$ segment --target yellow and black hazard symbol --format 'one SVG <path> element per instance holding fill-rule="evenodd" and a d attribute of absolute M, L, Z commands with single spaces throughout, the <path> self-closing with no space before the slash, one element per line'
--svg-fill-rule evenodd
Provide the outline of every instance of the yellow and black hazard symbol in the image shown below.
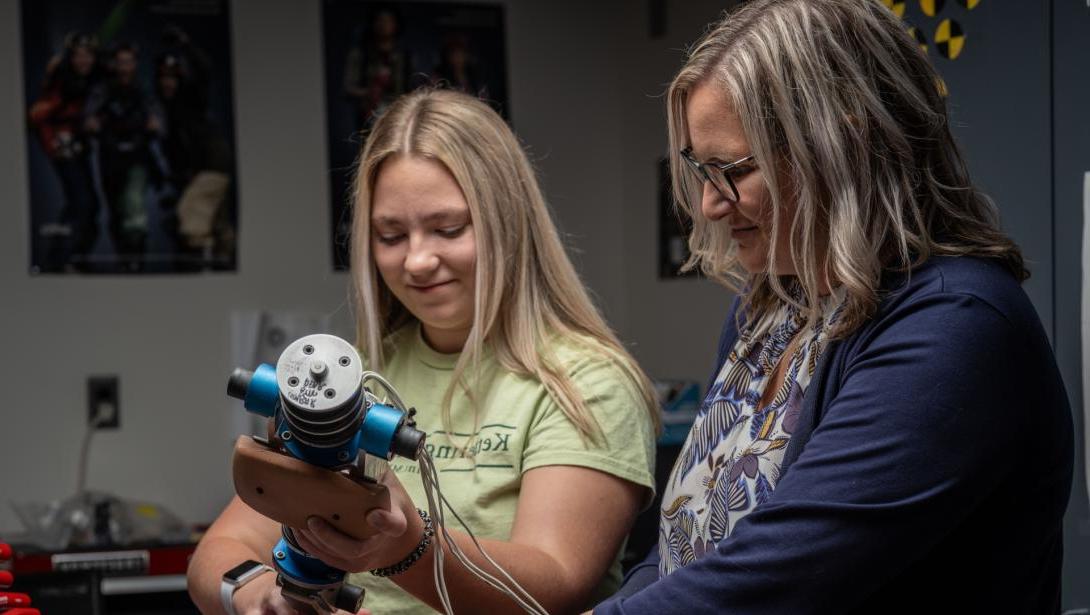
<path fill-rule="evenodd" d="M 939 25 L 935 32 L 934 41 L 939 54 L 948 59 L 956 59 L 960 54 L 964 46 L 966 37 L 960 25 L 955 21 L 951 19 L 944 19 Z"/>
<path fill-rule="evenodd" d="M 975 8 L 980 4 L 981 0 L 958 0 L 959 4 L 961 4 L 965 9 L 971 10 Z"/>
<path fill-rule="evenodd" d="M 945 0 L 919 0 L 920 8 L 923 13 L 929 17 L 934 17 L 941 11 L 945 3 Z M 965 0 L 969 2 L 973 0 Z"/>
<path fill-rule="evenodd" d="M 883 4 L 893 12 L 897 17 L 902 18 L 904 17 L 906 6 L 906 0 L 882 0 Z M 969 2 L 974 0 L 965 0 Z"/>
<path fill-rule="evenodd" d="M 941 77 L 936 77 L 936 87 L 941 97 L 947 98 L 949 94 L 949 91 L 945 82 Z"/>
<path fill-rule="evenodd" d="M 921 30 L 910 24 L 907 24 L 907 31 L 917 43 L 919 47 L 924 54 L 927 54 L 928 50 L 928 45 L 927 40 L 924 34 Z"/>

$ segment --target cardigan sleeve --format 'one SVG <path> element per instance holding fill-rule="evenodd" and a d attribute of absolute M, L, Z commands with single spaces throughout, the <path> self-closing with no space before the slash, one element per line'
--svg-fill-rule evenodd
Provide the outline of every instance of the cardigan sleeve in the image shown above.
<path fill-rule="evenodd" d="M 840 388 L 798 459 L 781 480 L 771 498 L 738 523 L 731 535 L 707 556 L 628 597 L 606 603 L 594 611 L 596 615 L 698 613 L 756 614 L 846 612 L 925 554 L 963 521 L 968 513 L 994 489 L 1015 462 L 1016 436 L 1025 426 L 1026 380 L 1034 378 L 1032 363 L 1051 359 L 1028 355 L 1024 332 L 989 304 L 969 295 L 938 291 L 895 309 L 857 337 L 840 378 Z"/>

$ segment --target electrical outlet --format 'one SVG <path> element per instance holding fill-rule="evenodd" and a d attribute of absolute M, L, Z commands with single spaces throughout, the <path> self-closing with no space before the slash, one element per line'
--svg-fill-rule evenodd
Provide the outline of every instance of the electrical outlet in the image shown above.
<path fill-rule="evenodd" d="M 87 381 L 88 405 L 88 418 L 89 424 L 93 424 L 97 421 L 97 429 L 118 429 L 120 425 L 119 416 L 119 377 L 114 376 L 90 376 Z"/>

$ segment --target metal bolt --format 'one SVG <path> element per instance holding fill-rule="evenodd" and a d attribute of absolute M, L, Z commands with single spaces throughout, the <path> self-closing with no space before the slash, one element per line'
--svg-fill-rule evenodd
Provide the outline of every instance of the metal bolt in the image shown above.
<path fill-rule="evenodd" d="M 303 347 L 303 352 L 306 354 L 313 354 L 314 350 L 313 346 L 308 344 Z"/>
<path fill-rule="evenodd" d="M 337 456 L 338 460 L 343 462 L 348 460 L 349 458 L 349 453 L 346 451 L 341 450 L 343 451 L 338 452 Z"/>
<path fill-rule="evenodd" d="M 279 550 L 274 552 L 274 556 L 276 559 L 281 560 L 285 559 L 286 555 L 285 551 Z"/>
<path fill-rule="evenodd" d="M 336 392 L 335 390 L 331 388 L 327 388 L 324 393 L 325 397 L 329 399 L 331 399 L 336 396 Z"/>
<path fill-rule="evenodd" d="M 292 438 L 292 434 L 290 431 L 286 430 L 282 432 L 281 432 L 280 436 L 282 440 L 287 441 L 291 439 Z"/>

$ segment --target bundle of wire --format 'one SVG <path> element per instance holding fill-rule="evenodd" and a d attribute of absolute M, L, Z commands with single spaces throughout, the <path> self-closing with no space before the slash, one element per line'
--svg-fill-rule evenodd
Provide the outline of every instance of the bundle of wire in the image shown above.
<path fill-rule="evenodd" d="M 488 554 L 464 521 L 442 493 L 439 485 L 438 474 L 432 458 L 426 451 L 421 451 L 418 461 L 428 507 L 435 531 L 433 574 L 436 589 L 446 614 L 453 615 L 454 612 L 446 582 L 444 568 L 446 551 L 470 572 L 490 586 L 511 598 L 525 611 L 534 615 L 548 615 L 547 611 L 498 563 Z M 445 510 L 449 510 L 483 558 L 499 572 L 503 579 L 497 578 L 470 559 L 458 544 L 447 528 Z M 369 371 L 362 375 L 362 382 L 374 381 L 379 383 L 389 396 L 385 403 L 392 402 L 399 410 L 410 412 L 394 387 L 378 373 Z"/>
<path fill-rule="evenodd" d="M 501 566 L 487 553 L 472 532 L 443 495 L 438 485 L 438 474 L 430 455 L 425 453 L 420 456 L 419 463 L 430 515 L 436 528 L 436 546 L 433 561 L 433 572 L 437 591 L 446 613 L 452 615 L 453 611 L 443 571 L 444 561 L 444 550 L 449 550 L 450 554 L 469 571 L 492 587 L 508 596 L 527 612 L 536 615 L 548 615 L 547 611 Z M 448 530 L 445 520 L 444 507 L 454 516 L 481 555 L 498 570 L 507 583 L 491 574 L 472 561 L 462 550 Z"/>

